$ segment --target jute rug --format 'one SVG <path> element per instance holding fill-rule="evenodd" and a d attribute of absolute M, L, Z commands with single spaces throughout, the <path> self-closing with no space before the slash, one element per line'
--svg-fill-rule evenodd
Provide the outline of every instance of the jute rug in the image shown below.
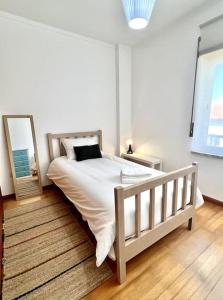
<path fill-rule="evenodd" d="M 42 200 L 13 209 L 5 210 L 4 215 L 4 228 L 5 238 L 4 242 L 3 289 L 3 299 L 80 299 L 102 283 L 102 282 L 113 274 L 105 262 L 99 269 L 95 264 L 95 248 L 82 228 L 72 214 L 70 206 L 60 198 L 56 197 Z"/>

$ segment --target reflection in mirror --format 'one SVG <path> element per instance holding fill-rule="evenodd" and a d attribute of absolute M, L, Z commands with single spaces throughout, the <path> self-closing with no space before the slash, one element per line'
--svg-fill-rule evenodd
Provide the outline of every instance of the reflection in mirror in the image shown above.
<path fill-rule="evenodd" d="M 17 199 L 26 198 L 35 195 L 40 194 L 42 190 L 40 183 L 39 171 L 38 164 L 38 158 L 36 145 L 34 128 L 33 123 L 32 116 L 4 116 L 4 120 L 9 153 L 14 181 L 15 190 Z"/>
<path fill-rule="evenodd" d="M 16 178 L 20 178 L 29 176 L 33 175 L 37 175 L 37 173 L 34 152 L 34 148 L 31 127 L 30 120 L 26 118 L 22 118 L 18 119 L 14 118 L 9 118 L 8 121 L 9 133 L 10 135 L 12 151 L 14 163 L 15 168 Z"/>

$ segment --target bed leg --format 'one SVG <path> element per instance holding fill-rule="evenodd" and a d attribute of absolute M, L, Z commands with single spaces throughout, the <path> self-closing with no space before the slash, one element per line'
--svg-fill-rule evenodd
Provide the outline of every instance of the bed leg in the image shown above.
<path fill-rule="evenodd" d="M 123 187 L 116 187 L 115 190 L 115 206 L 116 226 L 116 250 L 117 270 L 117 275 L 118 283 L 121 284 L 126 280 L 126 270 L 125 249 L 125 228 L 124 219 L 125 221 L 124 214 L 124 202 L 123 191 Z"/>
<path fill-rule="evenodd" d="M 125 282 L 126 278 L 126 262 L 124 262 L 121 260 L 117 260 L 117 275 L 118 283 L 121 284 Z"/>
<path fill-rule="evenodd" d="M 192 223 L 193 219 L 192 216 L 188 221 L 188 230 L 190 230 L 191 232 L 192 227 Z"/>

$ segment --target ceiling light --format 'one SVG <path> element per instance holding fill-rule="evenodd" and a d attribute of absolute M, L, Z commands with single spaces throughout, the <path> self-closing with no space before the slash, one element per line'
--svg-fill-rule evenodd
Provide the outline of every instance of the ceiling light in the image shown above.
<path fill-rule="evenodd" d="M 122 0 L 123 5 L 128 24 L 130 28 L 137 30 L 145 28 L 148 24 L 149 20 L 151 16 L 155 1 L 156 0 Z"/>

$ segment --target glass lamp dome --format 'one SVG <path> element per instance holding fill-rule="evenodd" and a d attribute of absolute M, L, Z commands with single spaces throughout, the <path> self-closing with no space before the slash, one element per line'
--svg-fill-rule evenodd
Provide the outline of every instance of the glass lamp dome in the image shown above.
<path fill-rule="evenodd" d="M 129 27 L 132 29 L 139 30 L 144 28 L 148 25 L 152 12 L 155 2 L 155 0 L 122 0 L 123 6 L 128 23 Z"/>

